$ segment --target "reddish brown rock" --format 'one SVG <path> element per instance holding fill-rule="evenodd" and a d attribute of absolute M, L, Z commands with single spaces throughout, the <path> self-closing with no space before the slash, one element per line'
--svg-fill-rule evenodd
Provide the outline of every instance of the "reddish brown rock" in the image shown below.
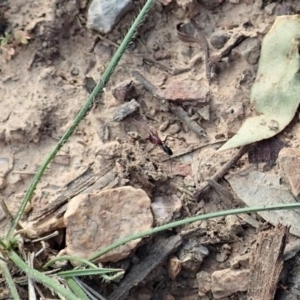
<path fill-rule="evenodd" d="M 197 104 L 201 103 L 205 103 L 209 102 L 209 88 L 201 84 L 197 81 L 189 80 L 183 80 L 173 79 L 171 77 L 164 87 L 165 88 L 158 91 L 158 96 L 167 100 L 172 101 L 177 101 L 181 102 L 186 101 L 198 101 Z"/>
<path fill-rule="evenodd" d="M 64 219 L 66 226 L 66 254 L 73 255 L 85 258 L 117 241 L 143 231 L 151 229 L 153 219 L 150 206 L 152 201 L 143 190 L 134 188 L 127 186 L 91 194 L 82 194 L 75 197 L 69 202 L 67 210 Z M 97 262 L 118 261 L 126 257 L 130 254 L 131 250 L 135 248 L 140 241 L 140 239 L 130 242 L 116 249 L 105 254 L 98 259 Z"/>
<path fill-rule="evenodd" d="M 123 82 L 122 82 L 116 86 L 112 89 L 112 93 L 115 98 L 116 99 L 121 102 L 129 101 L 138 97 L 135 87 L 132 81 L 133 80 L 127 80 Z"/>
<path fill-rule="evenodd" d="M 279 163 L 280 167 L 287 179 L 291 187 L 291 190 L 294 196 L 297 197 L 300 195 L 300 149 L 294 148 L 283 148 L 279 153 Z"/>

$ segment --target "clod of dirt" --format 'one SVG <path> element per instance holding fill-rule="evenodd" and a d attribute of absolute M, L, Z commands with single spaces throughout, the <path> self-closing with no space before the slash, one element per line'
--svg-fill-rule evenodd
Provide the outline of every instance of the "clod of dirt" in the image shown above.
<path fill-rule="evenodd" d="M 212 275 L 212 292 L 215 299 L 220 299 L 224 297 L 229 296 L 239 291 L 247 291 L 250 273 L 249 270 L 237 270 L 225 269 L 223 270 L 215 271 Z"/>
<path fill-rule="evenodd" d="M 4 124 L 5 132 L 5 142 L 19 142 L 23 143 L 32 141 L 38 143 L 40 139 L 41 135 L 41 131 L 43 126 L 43 121 L 40 114 L 36 111 L 26 110 L 23 106 L 22 110 L 14 110 L 10 115 L 8 121 Z"/>
<path fill-rule="evenodd" d="M 67 210 L 64 216 L 64 220 L 66 225 L 66 252 L 70 255 L 75 255 L 80 257 L 87 258 L 97 251 L 121 239 L 140 232 L 151 229 L 153 219 L 150 206 L 152 201 L 143 190 L 127 186 L 89 194 L 84 194 L 76 196 L 69 202 Z M 141 239 L 130 242 L 100 257 L 97 262 L 118 261 L 126 257 L 130 254 L 131 250 L 135 248 Z"/>
<path fill-rule="evenodd" d="M 112 159 L 116 158 L 120 156 L 121 146 L 121 144 L 120 143 L 116 141 L 111 141 L 113 142 L 109 142 L 102 145 L 96 150 L 96 155 L 100 155 L 106 159 Z"/>
<path fill-rule="evenodd" d="M 241 267 L 249 267 L 250 257 L 251 259 L 251 253 L 245 253 L 247 254 L 239 255 L 235 256 L 232 260 L 230 264 L 232 270 L 233 269 L 239 269 Z"/>
<path fill-rule="evenodd" d="M 225 221 L 226 223 L 226 227 L 229 229 L 232 234 L 233 235 L 237 235 L 243 233 L 244 230 L 243 229 L 239 218 L 235 215 L 228 215 L 230 216 L 226 216 Z"/>
<path fill-rule="evenodd" d="M 283 148 L 279 153 L 279 162 L 280 166 L 286 177 L 291 187 L 291 190 L 294 196 L 297 197 L 300 195 L 300 150 L 297 148 Z"/>
<path fill-rule="evenodd" d="M 131 0 L 109 0 L 111 1 L 103 0 L 93 0 L 89 8 L 88 13 L 87 28 L 98 31 L 103 33 L 107 33 L 111 31 L 113 27 L 124 14 L 134 7 Z"/>
<path fill-rule="evenodd" d="M 232 247 L 230 245 L 226 244 L 222 245 L 222 246 L 219 251 L 220 251 L 216 256 L 216 260 L 219 262 L 223 262 L 227 260 L 231 254 L 232 252 Z"/>
<path fill-rule="evenodd" d="M 200 244 L 200 246 L 198 241 L 194 239 L 195 240 L 190 240 L 186 242 L 180 250 L 178 254 L 178 258 L 181 260 L 182 264 L 182 268 L 183 268 L 195 274 L 199 269 L 205 257 L 209 254 L 209 250 L 204 246 Z"/>
<path fill-rule="evenodd" d="M 211 277 L 209 273 L 205 271 L 200 271 L 202 272 L 198 272 L 196 278 L 197 276 L 198 288 L 198 295 L 203 297 L 204 296 L 211 290 L 211 281 L 212 281 Z"/>
<path fill-rule="evenodd" d="M 181 200 L 175 195 L 171 195 L 173 196 L 169 196 L 155 197 L 153 202 L 151 206 L 153 212 L 156 225 L 157 226 L 159 226 L 169 222 L 172 218 L 174 214 L 179 212 L 182 206 Z"/>

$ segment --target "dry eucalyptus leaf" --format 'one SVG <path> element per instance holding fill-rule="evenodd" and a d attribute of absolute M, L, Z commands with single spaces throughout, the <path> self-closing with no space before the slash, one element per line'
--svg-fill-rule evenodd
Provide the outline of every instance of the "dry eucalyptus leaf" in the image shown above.
<path fill-rule="evenodd" d="M 257 171 L 253 171 L 246 174 L 229 175 L 225 177 L 230 184 L 233 190 L 240 200 L 242 200 L 246 205 L 251 207 L 290 203 L 296 203 L 295 199 L 292 195 L 288 188 L 281 184 L 281 179 L 278 175 L 267 174 Z M 296 210 L 284 210 L 272 211 L 258 212 L 259 215 L 268 222 L 275 226 L 280 223 L 284 225 L 291 226 L 290 233 L 296 236 L 300 237 L 300 230 L 299 226 L 300 210 L 294 209 Z"/>
<path fill-rule="evenodd" d="M 300 71 L 300 58 L 299 54 L 300 36 L 300 15 L 285 15 L 277 17 L 272 27 L 265 37 L 262 44 L 261 55 L 256 80 L 252 88 L 251 95 L 251 103 L 255 104 L 255 108 L 258 115 L 247 119 L 239 130 L 238 133 L 225 143 L 219 150 L 220 151 L 233 148 L 238 147 L 269 138 L 281 132 L 292 120 L 298 108 L 300 99 Z"/>

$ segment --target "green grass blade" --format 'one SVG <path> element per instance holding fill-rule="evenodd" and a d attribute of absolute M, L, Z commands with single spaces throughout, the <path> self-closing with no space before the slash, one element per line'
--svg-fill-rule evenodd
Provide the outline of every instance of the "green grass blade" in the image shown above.
<path fill-rule="evenodd" d="M 80 300 L 80 298 L 78 298 L 70 291 L 69 291 L 59 284 L 57 283 L 49 277 L 38 271 L 32 268 L 27 264 L 13 251 L 9 251 L 7 254 L 10 259 L 18 268 L 36 281 L 41 283 L 56 293 L 64 297 L 69 300 Z"/>
<path fill-rule="evenodd" d="M 192 223 L 197 221 L 209 219 L 231 215 L 246 213 L 255 213 L 261 211 L 266 211 L 296 209 L 300 209 L 300 203 L 291 203 L 289 204 L 285 204 L 265 206 L 255 207 L 250 207 L 234 209 L 211 213 L 188 218 L 170 223 L 136 234 L 129 237 L 116 242 L 89 257 L 88 260 L 92 261 L 106 253 L 112 250 L 133 240 L 141 238 L 160 232 L 174 228 L 180 226 Z"/>
<path fill-rule="evenodd" d="M 96 269 L 77 269 L 66 271 L 62 271 L 57 273 L 57 275 L 65 278 L 72 277 L 77 276 L 75 277 L 84 276 L 88 276 L 101 275 L 110 273 L 117 272 L 118 276 L 124 274 L 124 270 L 120 269 L 103 269 L 100 268 Z"/>
<path fill-rule="evenodd" d="M 11 295 L 12 296 L 14 300 L 20 300 L 20 298 L 17 289 L 15 285 L 9 269 L 6 263 L 2 260 L 0 260 L 0 272 L 5 279 L 6 282 L 9 288 Z"/>
<path fill-rule="evenodd" d="M 73 278 L 66 278 L 67 283 L 69 287 L 79 299 L 84 300 L 90 300 L 90 299 L 86 294 L 82 288 L 77 283 Z"/>

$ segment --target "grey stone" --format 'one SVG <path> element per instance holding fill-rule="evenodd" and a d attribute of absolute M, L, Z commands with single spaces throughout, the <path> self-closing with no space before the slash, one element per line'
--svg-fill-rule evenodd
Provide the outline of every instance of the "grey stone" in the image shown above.
<path fill-rule="evenodd" d="M 98 31 L 103 33 L 107 33 L 111 31 L 113 27 L 124 14 L 134 7 L 131 0 L 93 0 L 89 8 L 88 13 L 87 28 Z"/>
<path fill-rule="evenodd" d="M 79 75 L 79 69 L 76 67 L 72 67 L 70 70 L 70 72 L 72 76 L 76 76 Z"/>
<path fill-rule="evenodd" d="M 260 55 L 260 49 L 261 45 L 260 41 L 256 38 L 249 38 L 244 41 L 231 52 L 237 53 L 242 57 L 250 64 L 252 65 L 257 63 L 258 60 Z"/>
<path fill-rule="evenodd" d="M 211 38 L 210 42 L 213 47 L 217 49 L 219 49 L 223 48 L 223 47 L 230 37 L 226 31 L 216 31 Z"/>
<path fill-rule="evenodd" d="M 119 106 L 115 113 L 113 117 L 113 120 L 119 122 L 123 120 L 127 117 L 138 111 L 138 110 L 140 106 L 136 100 L 134 99 L 120 106 Z"/>
<path fill-rule="evenodd" d="M 194 241 L 188 241 L 184 244 L 183 245 L 181 249 L 178 253 L 178 257 L 181 261 L 182 263 L 182 267 L 190 272 L 195 273 L 199 270 L 205 257 L 209 254 L 209 250 L 204 246 L 200 244 L 197 240 L 192 240 Z"/>
<path fill-rule="evenodd" d="M 271 3 L 264 8 L 264 9 L 268 15 L 273 15 L 275 11 L 276 7 L 276 3 Z"/>

